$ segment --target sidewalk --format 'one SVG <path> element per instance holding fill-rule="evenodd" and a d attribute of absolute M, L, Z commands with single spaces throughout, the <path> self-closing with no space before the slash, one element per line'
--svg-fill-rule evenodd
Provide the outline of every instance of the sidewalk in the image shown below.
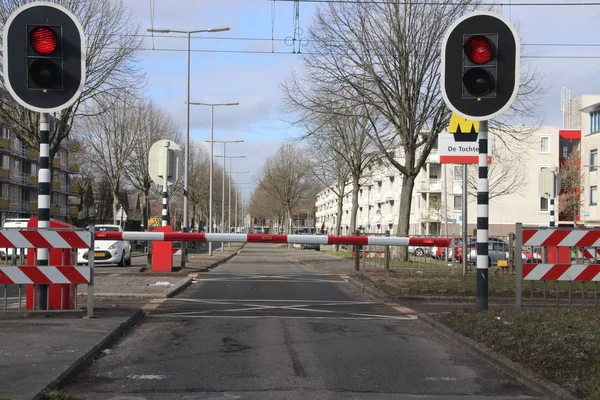
<path fill-rule="evenodd" d="M 42 399 L 44 389 L 51 388 L 82 368 L 95 357 L 101 356 L 100 352 L 106 348 L 127 330 L 140 322 L 144 314 L 140 309 L 122 309 L 116 310 L 96 309 L 97 318 L 91 319 L 82 318 L 83 312 L 52 314 L 49 318 L 41 314 L 25 317 L 14 314 L 7 314 L 0 316 L 0 372 L 0 398 L 14 400 Z"/>
<path fill-rule="evenodd" d="M 77 299 L 79 311 L 26 314 L 20 313 L 0 313 L 0 391 L 0 400 L 42 399 L 44 391 L 55 387 L 98 357 L 111 357 L 101 353 L 128 330 L 141 322 L 144 316 L 143 307 L 164 298 L 173 296 L 190 285 L 198 274 L 222 263 L 235 256 L 244 244 L 232 244 L 231 248 L 225 247 L 224 251 L 214 251 L 212 256 L 205 254 L 190 254 L 186 268 L 173 273 L 153 273 L 149 271 L 140 272 L 140 267 L 97 267 L 95 278 L 95 319 L 84 318 L 87 301 L 87 285 L 79 285 Z M 180 260 L 176 255 L 174 265 L 178 267 Z"/>

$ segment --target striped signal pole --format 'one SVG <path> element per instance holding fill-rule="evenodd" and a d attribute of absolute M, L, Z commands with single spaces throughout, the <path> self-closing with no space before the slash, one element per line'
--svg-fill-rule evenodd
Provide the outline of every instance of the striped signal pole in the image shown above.
<path fill-rule="evenodd" d="M 50 159 L 49 144 L 50 146 L 50 127 L 49 114 L 42 112 L 40 115 L 40 152 L 38 176 L 38 229 L 48 229 L 50 225 L 51 186 Z M 43 284 L 39 284 L 35 286 L 36 288 L 36 309 L 43 310 L 47 309 L 48 285 Z M 45 248 L 37 248 L 37 266 L 49 266 L 49 249 Z"/>
<path fill-rule="evenodd" d="M 488 121 L 481 121 L 479 129 L 479 148 L 478 171 L 477 200 L 477 270 L 476 293 L 476 307 L 477 311 L 484 311 L 488 309 L 488 280 L 489 260 L 488 256 L 489 202 L 488 165 Z"/>
<path fill-rule="evenodd" d="M 166 141 L 163 148 L 164 154 L 163 161 L 164 163 L 163 168 L 163 187 L 162 210 L 162 225 L 163 227 L 168 225 L 168 178 L 170 157 L 170 150 L 169 148 L 170 142 Z"/>
<path fill-rule="evenodd" d="M 556 227 L 555 226 L 555 201 L 554 197 L 551 197 L 550 200 L 549 207 L 550 217 L 550 221 L 549 226 L 552 228 Z"/>

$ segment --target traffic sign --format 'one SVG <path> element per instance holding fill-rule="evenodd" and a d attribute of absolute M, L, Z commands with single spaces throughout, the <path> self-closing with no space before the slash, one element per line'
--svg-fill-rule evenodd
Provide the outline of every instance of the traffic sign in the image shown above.
<path fill-rule="evenodd" d="M 441 164 L 477 164 L 479 157 L 479 146 L 477 140 L 479 129 L 479 121 L 465 119 L 454 112 L 451 117 L 448 129 L 449 134 L 443 133 L 439 134 L 438 139 L 438 146 Z M 489 147 L 493 148 L 493 136 L 490 136 L 488 140 Z M 488 163 L 492 163 L 492 157 L 488 154 Z"/>
<path fill-rule="evenodd" d="M 539 177 L 539 196 L 549 199 L 553 199 L 557 197 L 560 191 L 560 180 L 558 170 L 555 168 L 546 168 L 541 171 Z"/>
<path fill-rule="evenodd" d="M 520 41 L 517 31 L 511 23 L 500 14 L 484 11 L 478 11 L 466 15 L 454 22 L 447 31 L 442 43 L 441 88 L 445 102 L 451 110 L 464 118 L 480 121 L 489 120 L 505 112 L 515 100 L 519 86 Z"/>
<path fill-rule="evenodd" d="M 33 111 L 50 113 L 59 111 L 68 107 L 77 101 L 84 87 L 86 71 L 86 55 L 85 38 L 82 26 L 75 16 L 67 9 L 57 4 L 43 1 L 38 1 L 26 4 L 15 10 L 6 21 L 3 33 L 3 71 L 6 90 L 22 106 Z"/>
<path fill-rule="evenodd" d="M 168 163 L 168 169 L 167 184 L 170 185 L 175 184 L 179 178 L 182 167 L 183 154 L 179 145 L 171 140 L 159 140 L 152 145 L 149 152 L 148 161 L 148 168 L 149 174 L 154 183 L 158 185 L 163 185 L 164 181 L 164 177 L 165 163 Z M 168 148 L 168 152 L 165 154 L 165 148 Z"/>

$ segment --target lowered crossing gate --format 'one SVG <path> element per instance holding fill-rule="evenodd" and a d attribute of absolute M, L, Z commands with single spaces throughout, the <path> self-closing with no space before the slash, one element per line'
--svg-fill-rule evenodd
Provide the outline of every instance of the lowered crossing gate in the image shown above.
<path fill-rule="evenodd" d="M 338 244 L 355 245 L 376 245 L 395 246 L 450 247 L 451 238 L 411 237 L 352 236 L 305 235 L 267 234 L 241 234 L 207 233 L 163 232 L 112 232 L 104 231 L 95 233 L 96 240 L 154 241 L 174 242 L 172 241 L 215 242 L 261 243 L 315 244 L 332 245 Z"/>

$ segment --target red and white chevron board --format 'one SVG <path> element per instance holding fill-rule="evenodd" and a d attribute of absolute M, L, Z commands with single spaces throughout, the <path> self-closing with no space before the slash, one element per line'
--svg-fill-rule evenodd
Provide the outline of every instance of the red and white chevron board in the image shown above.
<path fill-rule="evenodd" d="M 358 236 L 299 235 L 272 234 L 238 234 L 204 233 L 166 232 L 105 232 L 96 232 L 95 239 L 100 240 L 154 241 L 171 241 L 222 242 L 261 243 L 319 244 L 376 245 L 405 246 L 429 246 L 446 247 L 450 246 L 451 238 L 411 237 Z"/>
<path fill-rule="evenodd" d="M 44 266 L 40 267 L 28 266 L 0 266 L 0 284 L 86 284 L 90 282 L 90 267 L 81 266 Z"/>
<path fill-rule="evenodd" d="M 33 230 L 12 230 L 4 229 L 0 231 L 0 248 L 89 248 L 91 243 L 91 233 L 87 231 L 69 231 L 49 230 L 45 231 Z"/>
<path fill-rule="evenodd" d="M 523 244 L 526 246 L 557 246 L 580 247 L 600 247 L 600 229 L 527 229 L 523 229 Z"/>
<path fill-rule="evenodd" d="M 523 264 L 523 280 L 544 281 L 600 281 L 600 264 Z"/>
<path fill-rule="evenodd" d="M 584 248 L 582 252 L 582 249 L 578 249 L 578 256 L 579 258 L 592 259 L 599 259 L 600 261 L 600 249 L 596 248 Z M 596 257 L 594 257 L 594 253 L 596 253 Z"/>

